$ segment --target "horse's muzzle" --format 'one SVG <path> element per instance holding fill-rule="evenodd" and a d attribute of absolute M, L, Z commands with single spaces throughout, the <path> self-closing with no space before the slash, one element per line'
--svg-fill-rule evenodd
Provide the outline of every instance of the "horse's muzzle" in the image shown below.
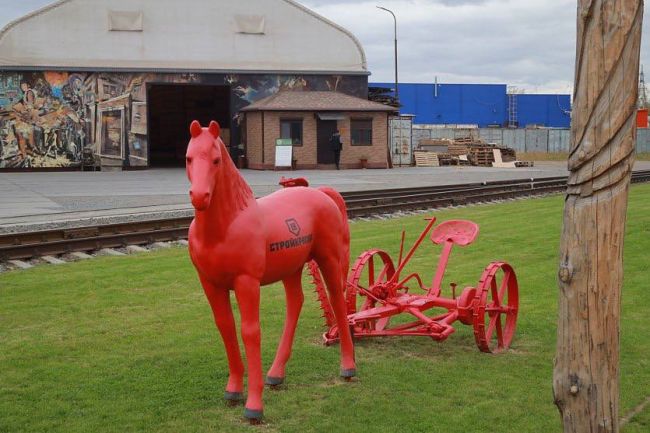
<path fill-rule="evenodd" d="M 195 209 L 199 211 L 203 211 L 207 209 L 210 203 L 210 192 L 195 192 L 190 189 L 190 196 L 192 204 Z"/>

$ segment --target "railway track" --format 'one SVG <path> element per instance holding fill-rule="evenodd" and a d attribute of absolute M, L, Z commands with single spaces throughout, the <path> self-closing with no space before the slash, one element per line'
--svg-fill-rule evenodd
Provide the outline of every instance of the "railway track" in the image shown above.
<path fill-rule="evenodd" d="M 63 255 L 68 253 L 92 251 L 107 248 L 120 248 L 129 245 L 141 245 L 182 239 L 186 239 L 191 217 L 175 218 L 105 225 L 79 228 L 68 228 L 35 232 L 0 235 L 0 262 L 12 260 L 24 260 L 38 257 Z M 561 192 L 566 188 L 567 177 L 551 177 L 547 178 L 511 180 L 468 184 L 445 185 L 441 186 L 353 192 L 342 193 L 347 205 L 349 217 L 365 217 L 393 212 L 445 207 Z M 632 183 L 650 182 L 650 170 L 633 172 Z"/>

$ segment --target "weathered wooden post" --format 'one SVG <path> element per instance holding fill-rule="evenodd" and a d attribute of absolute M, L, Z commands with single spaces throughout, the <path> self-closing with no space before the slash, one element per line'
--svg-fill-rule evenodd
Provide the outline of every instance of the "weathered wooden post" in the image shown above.
<path fill-rule="evenodd" d="M 622 258 L 628 194 L 636 137 L 636 111 L 643 0 L 578 0 L 576 68 L 569 166 L 570 173 L 564 215 L 559 273 L 560 296 L 557 349 L 553 382 L 554 398 L 562 417 L 565 433 L 592 432 L 618 432 L 619 402 L 619 342 L 620 296 L 623 275 Z"/>

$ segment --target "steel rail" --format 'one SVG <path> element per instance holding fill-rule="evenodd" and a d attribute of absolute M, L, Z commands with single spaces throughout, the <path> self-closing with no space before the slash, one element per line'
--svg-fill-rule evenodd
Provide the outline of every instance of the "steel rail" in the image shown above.
<path fill-rule="evenodd" d="M 367 198 L 378 198 L 386 196 L 392 196 L 404 194 L 415 193 L 437 192 L 442 191 L 468 189 L 480 187 L 504 185 L 509 184 L 524 184 L 533 182 L 550 181 L 558 181 L 567 182 L 567 176 L 560 176 L 556 177 L 528 178 L 490 181 L 456 184 L 416 187 L 396 188 L 381 190 L 347 191 L 340 194 L 347 200 Z"/>
<path fill-rule="evenodd" d="M 0 261 L 31 258 L 48 255 L 60 255 L 78 251 L 90 251 L 105 248 L 118 248 L 130 245 L 140 245 L 158 242 L 185 239 L 192 217 L 183 217 L 76 228 L 66 228 L 34 232 L 5 234 L 0 236 Z M 566 189 L 567 177 L 553 177 L 551 178 L 526 179 L 414 188 L 404 188 L 387 190 L 348 192 L 342 194 L 348 207 L 348 214 L 350 218 L 405 211 L 453 206 L 561 192 Z M 633 172 L 632 183 L 646 182 L 650 181 L 650 170 Z"/>

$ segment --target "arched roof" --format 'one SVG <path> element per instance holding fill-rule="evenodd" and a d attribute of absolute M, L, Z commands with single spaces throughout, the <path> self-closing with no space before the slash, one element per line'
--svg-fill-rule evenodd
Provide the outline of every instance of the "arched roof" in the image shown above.
<path fill-rule="evenodd" d="M 60 0 L 7 24 L 0 32 L 0 69 L 19 69 L 45 68 L 86 70 L 139 70 L 265 72 L 315 72 L 368 74 L 365 53 L 360 43 L 350 32 L 292 0 L 167 0 Z"/>

